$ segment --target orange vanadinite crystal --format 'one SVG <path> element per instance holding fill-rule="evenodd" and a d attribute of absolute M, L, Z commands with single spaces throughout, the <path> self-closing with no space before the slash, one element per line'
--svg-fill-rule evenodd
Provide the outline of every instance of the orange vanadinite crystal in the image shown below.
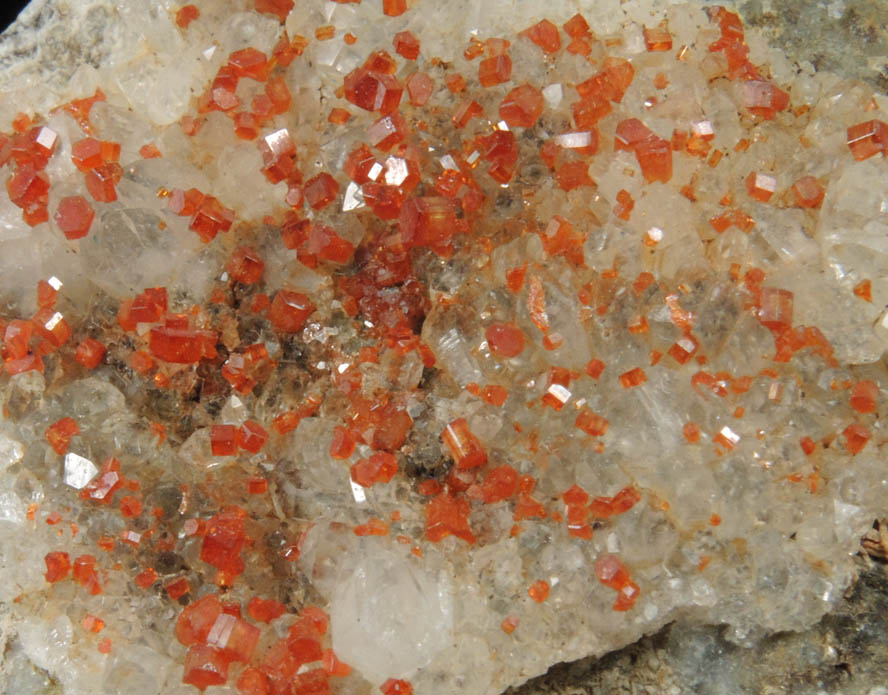
<path fill-rule="evenodd" d="M 871 280 L 867 279 L 866 278 L 853 287 L 852 291 L 855 296 L 867 302 L 872 302 L 872 285 Z"/>
<path fill-rule="evenodd" d="M 338 426 L 334 429 L 333 438 L 330 447 L 330 456 L 337 459 L 348 459 L 354 451 L 357 443 L 357 437 L 347 428 L 343 426 Z"/>
<path fill-rule="evenodd" d="M 481 467 L 487 460 L 487 454 L 481 443 L 469 429 L 467 421 L 463 418 L 458 418 L 450 423 L 444 430 L 441 436 L 459 470 Z"/>
<path fill-rule="evenodd" d="M 228 64 L 236 77 L 240 78 L 244 77 L 263 82 L 268 79 L 269 69 L 269 64 L 266 55 L 260 51 L 252 47 L 248 47 L 234 52 L 229 56 Z"/>
<path fill-rule="evenodd" d="M 787 290 L 775 288 L 762 288 L 761 292 L 760 307 L 758 314 L 759 321 L 766 327 L 775 332 L 784 331 L 792 326 L 793 314 L 793 293 Z"/>
<path fill-rule="evenodd" d="M 200 554 L 201 560 L 215 567 L 230 580 L 243 572 L 245 567 L 241 552 L 247 540 L 243 521 L 244 511 L 238 508 L 234 508 L 220 513 L 208 520 Z"/>
<path fill-rule="evenodd" d="M 842 431 L 845 441 L 845 449 L 852 454 L 856 454 L 860 453 L 872 436 L 868 428 L 863 425 L 857 424 L 850 424 Z"/>
<path fill-rule="evenodd" d="M 47 570 L 44 576 L 47 582 L 54 583 L 66 579 L 71 569 L 70 558 L 67 552 L 59 551 L 54 551 L 46 554 L 44 558 Z"/>
<path fill-rule="evenodd" d="M 510 465 L 505 464 L 490 471 L 482 484 L 470 487 L 467 494 L 474 498 L 479 498 L 484 502 L 488 504 L 505 500 L 514 496 L 518 490 L 519 475 Z"/>
<path fill-rule="evenodd" d="M 413 689 L 410 683 L 404 680 L 390 678 L 383 683 L 380 687 L 381 692 L 385 695 L 413 695 Z"/>
<path fill-rule="evenodd" d="M 200 10 L 195 6 L 190 4 L 182 7 L 176 12 L 176 25 L 184 29 L 188 27 L 189 24 L 200 16 Z"/>
<path fill-rule="evenodd" d="M 591 436 L 602 436 L 606 433 L 609 423 L 607 419 L 595 413 L 587 408 L 583 408 L 576 417 L 575 422 L 575 426 Z"/>
<path fill-rule="evenodd" d="M 455 203 L 446 197 L 426 196 L 407 200 L 402 206 L 398 221 L 402 242 L 408 247 L 447 247 L 451 242 L 451 237 L 462 229 L 457 218 Z"/>
<path fill-rule="evenodd" d="M 507 634 L 512 634 L 519 624 L 519 618 L 515 616 L 508 616 L 504 618 L 500 625 L 501 630 Z"/>
<path fill-rule="evenodd" d="M 628 222 L 634 205 L 634 200 L 629 192 L 621 188 L 616 197 L 617 202 L 613 209 L 614 215 L 623 220 Z"/>
<path fill-rule="evenodd" d="M 445 85 L 452 94 L 457 94 L 466 90 L 466 79 L 461 75 L 457 73 L 448 75 L 445 79 Z"/>
<path fill-rule="evenodd" d="M 79 427 L 74 419 L 70 417 L 65 417 L 49 426 L 45 433 L 46 438 L 54 450 L 59 454 L 63 454 L 66 452 L 71 439 L 80 432 Z"/>
<path fill-rule="evenodd" d="M 888 148 L 888 124 L 882 121 L 872 120 L 851 126 L 847 130 L 847 143 L 855 160 L 860 161 L 867 159 L 881 152 L 884 157 Z"/>
<path fill-rule="evenodd" d="M 145 569 L 134 577 L 134 583 L 140 588 L 144 590 L 152 586 L 158 580 L 158 573 L 151 567 Z"/>
<path fill-rule="evenodd" d="M 406 79 L 406 86 L 410 103 L 414 106 L 424 106 L 434 90 L 434 82 L 425 72 L 416 72 Z"/>
<path fill-rule="evenodd" d="M 258 423 L 252 420 L 247 420 L 237 429 L 236 440 L 237 444 L 240 448 L 252 453 L 258 453 L 266 443 L 269 437 L 268 432 Z"/>
<path fill-rule="evenodd" d="M 213 240 L 219 232 L 227 232 L 233 224 L 235 219 L 234 211 L 225 207 L 213 196 L 204 196 L 198 206 L 190 221 L 189 228 L 197 233 L 201 240 L 207 243 Z"/>
<path fill-rule="evenodd" d="M 804 176 L 797 180 L 791 187 L 796 204 L 800 207 L 805 208 L 819 208 L 825 196 L 825 192 L 822 186 L 818 180 L 812 176 Z"/>
<path fill-rule="evenodd" d="M 252 597 L 247 605 L 247 611 L 250 617 L 259 622 L 263 622 L 268 623 L 284 615 L 287 611 L 286 606 L 281 602 L 271 599 L 262 599 L 258 597 Z"/>
<path fill-rule="evenodd" d="M 639 386 L 647 381 L 647 377 L 643 369 L 637 367 L 624 373 L 619 376 L 620 383 L 623 388 L 629 388 Z"/>
<path fill-rule="evenodd" d="M 97 167 L 90 170 L 85 177 L 85 182 L 87 190 L 95 201 L 107 203 L 117 201 L 116 185 L 122 177 L 123 171 L 119 164 L 115 162 L 102 164 Z"/>
<path fill-rule="evenodd" d="M 350 470 L 351 479 L 364 487 L 371 487 L 377 483 L 388 483 L 398 470 L 397 461 L 394 455 L 387 452 L 376 452 L 368 458 L 362 459 L 353 465 Z"/>
<path fill-rule="evenodd" d="M 487 327 L 485 333 L 485 337 L 490 348 L 493 354 L 500 357 L 511 358 L 518 356 L 525 349 L 525 337 L 523 331 L 512 323 L 496 323 Z"/>
<path fill-rule="evenodd" d="M 402 15 L 407 9 L 407 0 L 382 0 L 383 13 L 388 16 L 392 16 L 393 17 Z"/>
<path fill-rule="evenodd" d="M 279 331 L 287 333 L 294 333 L 300 331 L 308 318 L 313 312 L 315 308 L 306 295 L 281 288 L 275 295 L 269 308 L 268 316 L 274 327 Z"/>
<path fill-rule="evenodd" d="M 88 201 L 82 196 L 77 195 L 66 197 L 60 200 L 53 218 L 56 223 L 67 239 L 72 240 L 79 239 L 87 235 L 95 216 L 95 211 Z"/>
<path fill-rule="evenodd" d="M 475 537 L 471 530 L 468 519 L 471 508 L 468 500 L 452 496 L 446 492 L 442 492 L 428 501 L 426 509 L 426 538 L 433 542 L 437 542 L 448 536 L 453 535 L 471 544 L 475 542 Z"/>
<path fill-rule="evenodd" d="M 531 585 L 528 590 L 528 594 L 535 602 L 540 603 L 544 602 L 548 598 L 550 591 L 550 585 L 544 580 L 538 580 Z"/>
<path fill-rule="evenodd" d="M 294 6 L 294 0 L 255 0 L 255 8 L 257 12 L 274 15 L 279 19 L 281 23 L 285 22 L 288 15 Z"/>
<path fill-rule="evenodd" d="M 140 500 L 134 496 L 126 495 L 121 498 L 119 504 L 121 515 L 125 518 L 131 518 L 139 516 L 142 514 L 142 504 Z"/>
<path fill-rule="evenodd" d="M 479 139 L 482 146 L 482 155 L 485 160 L 491 162 L 488 172 L 492 178 L 501 184 L 508 184 L 515 173 L 518 157 L 518 147 L 516 137 L 512 131 L 496 130 L 492 133 Z"/>
<path fill-rule="evenodd" d="M 214 456 L 234 456 L 237 452 L 237 429 L 235 425 L 213 425 L 211 428 L 210 437 L 211 451 Z"/>
<path fill-rule="evenodd" d="M 96 559 L 93 555 L 82 555 L 74 559 L 72 575 L 76 582 L 87 589 L 91 595 L 97 595 L 102 593 L 102 589 L 98 577 L 98 573 L 95 567 Z"/>
<path fill-rule="evenodd" d="M 697 443 L 700 438 L 700 430 L 697 424 L 692 422 L 688 422 L 683 427 L 683 434 L 688 443 Z"/>
<path fill-rule="evenodd" d="M 547 377 L 546 391 L 542 397 L 542 403 L 558 411 L 571 399 L 571 392 L 569 388 L 571 377 L 570 371 L 564 368 L 556 367 L 552 367 L 549 371 Z"/>
<path fill-rule="evenodd" d="M 789 104 L 789 94 L 768 82 L 760 80 L 751 80 L 743 83 L 743 98 L 744 104 L 750 112 L 767 120 L 773 119 L 777 112 L 785 110 Z"/>
<path fill-rule="evenodd" d="M 176 639 L 185 646 L 206 642 L 211 629 L 222 611 L 222 605 L 217 594 L 208 594 L 187 606 L 178 617 L 175 629 Z"/>
<path fill-rule="evenodd" d="M 331 203 L 336 197 L 339 191 L 339 184 L 329 173 L 323 172 L 305 182 L 303 190 L 306 202 L 315 210 L 321 209 Z"/>
<path fill-rule="evenodd" d="M 393 75 L 382 72 L 375 72 L 363 66 L 354 70 L 345 77 L 344 84 L 344 95 L 348 101 L 367 111 L 376 111 L 387 114 L 396 110 L 400 102 L 403 92 L 403 86 Z"/>
<path fill-rule="evenodd" d="M 593 358 L 586 364 L 585 370 L 586 374 L 592 378 L 598 380 L 605 369 L 605 363 L 598 359 Z"/>
<path fill-rule="evenodd" d="M 406 136 L 407 132 L 407 124 L 404 118 L 397 111 L 382 117 L 370 126 L 367 132 L 369 144 L 384 152 L 391 150 L 394 146 L 402 142 Z M 308 198 L 308 191 L 306 195 Z"/>
<path fill-rule="evenodd" d="M 368 522 L 354 527 L 353 532 L 358 536 L 385 536 L 389 534 L 390 530 L 389 524 L 382 520 L 372 516 Z"/>
<path fill-rule="evenodd" d="M 105 346 L 97 340 L 87 337 L 77 347 L 74 358 L 79 363 L 87 369 L 94 369 L 101 363 L 104 357 L 106 350 Z"/>
<path fill-rule="evenodd" d="M 229 273 L 234 280 L 243 284 L 255 284 L 261 279 L 264 268 L 264 262 L 257 252 L 253 248 L 245 246 L 240 246 L 232 254 L 226 267 Z"/>
<path fill-rule="evenodd" d="M 854 410 L 860 413 L 871 413 L 876 411 L 876 406 L 878 397 L 879 389 L 878 385 L 874 382 L 869 380 L 863 380 L 856 383 L 853 388 L 849 403 Z"/>
<path fill-rule="evenodd" d="M 402 31 L 395 34 L 393 41 L 393 45 L 397 53 L 408 60 L 416 60 L 420 52 L 420 43 L 415 34 L 409 31 Z"/>
<path fill-rule="evenodd" d="M 777 186 L 777 180 L 772 176 L 755 172 L 751 172 L 745 180 L 746 187 L 750 197 L 760 202 L 768 202 L 776 190 Z"/>
<path fill-rule="evenodd" d="M 556 53 L 561 47 L 561 40 L 557 26 L 547 19 L 542 20 L 520 33 L 525 36 L 547 53 Z"/>
<path fill-rule="evenodd" d="M 593 186 L 594 182 L 589 175 L 589 166 L 587 162 L 579 160 L 567 162 L 558 167 L 555 175 L 555 179 L 562 190 L 569 191 L 585 186 Z"/>
<path fill-rule="evenodd" d="M 665 27 L 660 26 L 651 28 L 645 27 L 642 31 L 646 49 L 651 52 L 664 51 L 668 51 L 672 49 L 673 42 L 670 32 Z"/>
<path fill-rule="evenodd" d="M 500 54 L 482 60 L 479 66 L 479 81 L 483 87 L 489 87 L 506 82 L 511 78 L 512 68 L 512 62 L 510 57 L 505 54 Z"/>
<path fill-rule="evenodd" d="M 185 595 L 191 592 L 190 584 L 186 578 L 180 577 L 164 585 L 164 589 L 171 599 L 176 600 Z"/>
<path fill-rule="evenodd" d="M 194 686 L 202 692 L 208 687 L 215 685 L 222 685 L 227 682 L 229 662 L 223 658 L 220 650 L 203 644 L 195 644 L 188 648 L 185 659 L 183 682 Z"/>

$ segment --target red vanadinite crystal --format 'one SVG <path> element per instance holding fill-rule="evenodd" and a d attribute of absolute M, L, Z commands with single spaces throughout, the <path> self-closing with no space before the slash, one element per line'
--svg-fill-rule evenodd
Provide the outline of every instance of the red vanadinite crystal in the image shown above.
<path fill-rule="evenodd" d="M 13 319 L 5 328 L 3 335 L 3 357 L 7 360 L 13 360 L 26 358 L 29 352 L 29 346 L 34 327 L 33 322 L 19 319 Z"/>
<path fill-rule="evenodd" d="M 410 102 L 414 106 L 424 106 L 427 102 L 434 90 L 434 82 L 425 72 L 416 72 L 406 79 L 406 85 Z"/>
<path fill-rule="evenodd" d="M 224 207 L 214 196 L 205 196 L 200 202 L 196 211 L 191 218 L 189 229 L 196 232 L 204 243 L 211 242 L 219 232 L 227 232 L 231 227 L 235 219 L 234 211 Z"/>
<path fill-rule="evenodd" d="M 543 110 L 543 97 L 539 89 L 528 84 L 524 84 L 515 88 L 508 93 L 499 106 L 499 116 L 512 127 L 532 127 L 539 118 Z"/>
<path fill-rule="evenodd" d="M 561 47 L 561 40 L 557 26 L 547 19 L 544 19 L 520 33 L 526 36 L 546 53 L 556 53 Z"/>
<path fill-rule="evenodd" d="M 70 558 L 67 552 L 58 551 L 54 551 L 46 554 L 44 558 L 47 569 L 45 576 L 46 581 L 52 583 L 66 579 L 71 569 Z"/>
<path fill-rule="evenodd" d="M 416 36 L 411 31 L 402 31 L 395 34 L 393 44 L 396 52 L 407 60 L 416 60 L 420 52 L 420 44 Z"/>
<path fill-rule="evenodd" d="M 94 209 L 86 199 L 78 195 L 64 198 L 60 201 L 53 218 L 67 239 L 74 240 L 86 236 L 92 224 L 95 214 Z"/>
<path fill-rule="evenodd" d="M 773 119 L 777 112 L 785 110 L 789 105 L 789 94 L 768 82 L 759 80 L 751 80 L 743 83 L 743 102 L 750 112 L 767 120 Z"/>
<path fill-rule="evenodd" d="M 888 151 L 888 124 L 882 121 L 872 120 L 851 126 L 847 130 L 847 144 L 853 156 L 857 161 L 862 161 L 881 152 L 884 157 Z"/>
<path fill-rule="evenodd" d="M 270 599 L 262 599 L 258 597 L 252 597 L 247 605 L 247 611 L 250 617 L 256 621 L 268 623 L 287 613 L 286 605 L 278 601 Z"/>
<path fill-rule="evenodd" d="M 258 423 L 252 420 L 246 420 L 237 431 L 236 440 L 239 447 L 251 453 L 258 453 L 266 443 L 269 437 L 268 432 Z"/>
<path fill-rule="evenodd" d="M 269 65 L 266 55 L 260 51 L 252 47 L 249 47 L 233 52 L 229 57 L 228 65 L 232 68 L 234 75 L 239 78 L 244 77 L 263 82 L 268 79 Z"/>
<path fill-rule="evenodd" d="M 404 680 L 390 678 L 383 683 L 380 687 L 381 692 L 385 695 L 413 695 L 413 689 L 410 683 Z"/>
<path fill-rule="evenodd" d="M 154 569 L 149 567 L 144 570 L 135 576 L 133 582 L 140 588 L 144 590 L 149 588 L 158 580 L 158 574 Z"/>
<path fill-rule="evenodd" d="M 203 540 L 200 556 L 203 561 L 217 568 L 224 574 L 226 579 L 230 580 L 243 572 L 245 567 L 241 552 L 247 540 L 243 519 L 243 511 L 237 508 L 215 515 L 207 522 L 206 533 Z"/>
<path fill-rule="evenodd" d="M 512 323 L 497 323 L 489 326 L 485 332 L 485 337 L 491 350 L 494 355 L 506 358 L 512 358 L 518 356 L 525 349 L 525 337 L 523 331 Z"/>
<path fill-rule="evenodd" d="M 770 330 L 778 332 L 786 330 L 792 326 L 793 314 L 793 302 L 794 296 L 792 292 L 776 288 L 763 288 L 761 292 L 760 307 L 758 314 L 759 321 Z"/>
<path fill-rule="evenodd" d="M 211 451 L 214 456 L 234 456 L 237 452 L 237 429 L 235 425 L 226 425 L 212 425 L 210 435 Z"/>
<path fill-rule="evenodd" d="M 396 145 L 402 142 L 405 138 L 407 131 L 407 125 L 405 120 L 398 112 L 394 112 L 379 119 L 368 128 L 368 142 L 374 147 L 385 152 L 389 151 Z"/>
<path fill-rule="evenodd" d="M 269 308 L 268 317 L 274 327 L 279 331 L 287 333 L 294 333 L 300 331 L 308 318 L 313 312 L 315 308 L 306 295 L 281 288 L 276 294 Z"/>
<path fill-rule="evenodd" d="M 876 411 L 879 388 L 875 382 L 867 380 L 863 380 L 858 382 L 854 385 L 850 399 L 850 406 L 856 411 L 860 413 L 871 413 Z"/>
<path fill-rule="evenodd" d="M 639 386 L 647 381 L 647 377 L 643 369 L 639 368 L 635 368 L 620 375 L 619 378 L 621 384 L 623 388 L 629 388 Z"/>
<path fill-rule="evenodd" d="M 306 181 L 303 190 L 306 202 L 314 209 L 317 210 L 322 208 L 334 201 L 339 191 L 339 184 L 329 173 L 323 172 Z"/>
<path fill-rule="evenodd" d="M 650 28 L 644 27 L 643 32 L 644 41 L 647 50 L 652 52 L 663 51 L 668 51 L 672 49 L 672 36 L 666 28 L 662 27 L 656 27 Z"/>
<path fill-rule="evenodd" d="M 444 247 L 448 245 L 452 236 L 460 230 L 461 226 L 456 216 L 456 210 L 452 200 L 444 197 L 431 197 L 427 196 L 404 201 L 399 218 L 399 228 L 404 246 Z"/>
<path fill-rule="evenodd" d="M 378 111 L 386 115 L 396 110 L 403 94 L 403 86 L 394 76 L 381 72 L 375 72 L 363 66 L 354 70 L 346 76 L 344 81 L 345 97 L 348 101 L 367 111 Z"/>
<path fill-rule="evenodd" d="M 387 452 L 376 452 L 368 458 L 360 460 L 350 468 L 351 479 L 364 487 L 370 487 L 377 483 L 388 483 L 398 470 L 397 461 L 394 455 Z"/>
<path fill-rule="evenodd" d="M 176 14 L 176 25 L 183 29 L 187 28 L 189 24 L 200 16 L 200 11 L 196 6 L 189 4 L 180 8 Z"/>
<path fill-rule="evenodd" d="M 479 65 L 479 81 L 483 87 L 489 87 L 506 82 L 511 78 L 512 68 L 512 62 L 508 55 L 503 54 L 502 54 L 483 59 Z"/>
<path fill-rule="evenodd" d="M 856 454 L 860 453 L 872 436 L 867 427 L 859 424 L 851 424 L 846 427 L 842 433 L 845 439 L 845 447 L 848 452 L 852 454 Z"/>
<path fill-rule="evenodd" d="M 576 417 L 575 422 L 575 426 L 591 436 L 602 436 L 606 433 L 609 423 L 607 419 L 593 412 L 587 408 L 583 408 Z"/>
<path fill-rule="evenodd" d="M 294 0 L 255 0 L 255 8 L 257 12 L 276 16 L 283 24 L 286 20 L 288 15 L 294 6 Z"/>
<path fill-rule="evenodd" d="M 126 495 L 121 498 L 119 504 L 121 515 L 125 518 L 131 518 L 139 516 L 142 514 L 142 503 L 135 496 Z"/>
<path fill-rule="evenodd" d="M 209 686 L 226 684 L 228 677 L 228 670 L 229 662 L 223 658 L 220 650 L 201 644 L 195 644 L 188 648 L 185 659 L 183 682 L 194 686 L 202 692 Z"/>
<path fill-rule="evenodd" d="M 426 538 L 433 542 L 437 542 L 448 536 L 453 535 L 471 544 L 475 542 L 475 537 L 470 528 L 468 518 L 471 508 L 468 500 L 451 496 L 447 492 L 442 492 L 428 501 L 426 511 Z"/>
<path fill-rule="evenodd" d="M 80 432 L 79 427 L 72 417 L 65 417 L 51 425 L 45 432 L 46 439 L 58 454 L 64 454 L 67 450 L 71 438 Z"/>
<path fill-rule="evenodd" d="M 97 595 L 102 593 L 102 589 L 99 582 L 98 573 L 95 568 L 96 558 L 91 555 L 81 555 L 74 560 L 72 574 L 75 581 L 88 590 L 91 595 Z"/>
<path fill-rule="evenodd" d="M 796 203 L 799 207 L 806 208 L 819 208 L 825 196 L 825 192 L 822 186 L 818 180 L 812 176 L 804 176 L 795 182 L 791 187 L 793 192 Z"/>
<path fill-rule="evenodd" d="M 751 172 L 747 177 L 745 181 L 747 191 L 752 198 L 760 202 L 768 202 L 776 190 L 777 184 L 776 178 L 768 175 L 755 172 Z"/>
<path fill-rule="evenodd" d="M 348 459 L 354 451 L 357 443 L 357 438 L 349 429 L 343 426 L 339 426 L 334 429 L 330 450 L 331 457 L 338 459 Z"/>
<path fill-rule="evenodd" d="M 226 267 L 229 273 L 234 280 L 243 284 L 255 284 L 261 279 L 265 263 L 255 250 L 250 247 L 242 246 L 236 249 L 232 254 Z"/>
<path fill-rule="evenodd" d="M 222 611 L 221 603 L 217 594 L 208 594 L 187 606 L 178 617 L 175 629 L 176 638 L 182 645 L 187 646 L 205 642 L 214 623 Z"/>
<path fill-rule="evenodd" d="M 531 585 L 528 590 L 528 594 L 535 602 L 540 603 L 544 602 L 548 598 L 550 591 L 550 585 L 544 580 L 538 580 Z"/>
<path fill-rule="evenodd" d="M 97 340 L 87 337 L 78 346 L 74 355 L 74 359 L 84 367 L 88 369 L 94 369 L 101 363 L 104 357 L 106 350 L 105 346 Z"/>
<path fill-rule="evenodd" d="M 454 460 L 457 469 L 467 469 L 481 467 L 487 460 L 487 454 L 481 443 L 469 429 L 467 421 L 463 418 L 458 418 L 450 423 L 444 430 L 441 436 L 451 455 Z"/>

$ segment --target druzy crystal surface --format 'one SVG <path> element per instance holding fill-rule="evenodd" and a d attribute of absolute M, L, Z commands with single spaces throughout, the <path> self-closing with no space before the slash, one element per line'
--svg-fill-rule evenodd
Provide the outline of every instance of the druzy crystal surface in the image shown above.
<path fill-rule="evenodd" d="M 0 197 L 0 596 L 10 629 L 2 634 L 67 695 L 129 692 L 264 695 L 499 693 L 561 662 L 611 652 L 675 620 L 725 625 L 728 639 L 747 646 L 771 632 L 806 629 L 832 608 L 855 577 L 852 556 L 873 520 L 888 513 L 885 418 L 888 334 L 888 99 L 869 88 L 791 61 L 747 30 L 731 8 L 650 0 L 536 4 L 522 1 L 204 0 L 190 4 L 94 1 L 68 8 L 93 50 L 83 61 L 8 70 L 0 76 L 0 158 L 7 194 Z"/>

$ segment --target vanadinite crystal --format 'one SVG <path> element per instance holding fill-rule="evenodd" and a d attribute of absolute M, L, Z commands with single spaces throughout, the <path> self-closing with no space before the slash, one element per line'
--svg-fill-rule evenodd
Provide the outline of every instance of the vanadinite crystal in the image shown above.
<path fill-rule="evenodd" d="M 183 5 L 132 0 L 46 1 L 33 52 L 10 35 L 0 76 L 0 159 L 5 187 L 0 209 L 0 573 L 5 665 L 0 682 L 17 695 L 39 680 L 61 695 L 220 693 L 232 695 L 498 695 L 560 662 L 603 655 L 671 624 L 684 653 L 715 654 L 683 643 L 683 619 L 722 627 L 723 639 L 747 645 L 770 633 L 806 630 L 837 604 L 853 580 L 860 537 L 888 512 L 885 466 L 888 323 L 888 100 L 869 87 L 814 69 L 827 60 L 794 62 L 745 28 L 738 14 L 710 3 L 471 0 L 199 0 Z"/>

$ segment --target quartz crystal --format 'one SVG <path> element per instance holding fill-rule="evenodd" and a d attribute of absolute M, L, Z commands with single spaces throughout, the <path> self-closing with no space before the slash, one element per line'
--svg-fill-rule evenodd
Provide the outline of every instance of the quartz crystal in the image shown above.
<path fill-rule="evenodd" d="M 0 204 L 0 585 L 5 640 L 64 695 L 217 693 L 231 695 L 498 695 L 564 661 L 604 655 L 678 620 L 724 626 L 725 639 L 746 647 L 775 632 L 807 629 L 833 608 L 854 579 L 853 555 L 875 519 L 888 515 L 888 473 L 885 465 L 888 325 L 888 99 L 870 88 L 786 58 L 726 7 L 669 0 L 534 3 L 505 0 L 198 0 L 184 6 L 140 0 L 47 2 L 33 55 L 0 72 L 0 160 L 6 189 Z M 65 30 L 79 50 L 57 50 Z"/>

